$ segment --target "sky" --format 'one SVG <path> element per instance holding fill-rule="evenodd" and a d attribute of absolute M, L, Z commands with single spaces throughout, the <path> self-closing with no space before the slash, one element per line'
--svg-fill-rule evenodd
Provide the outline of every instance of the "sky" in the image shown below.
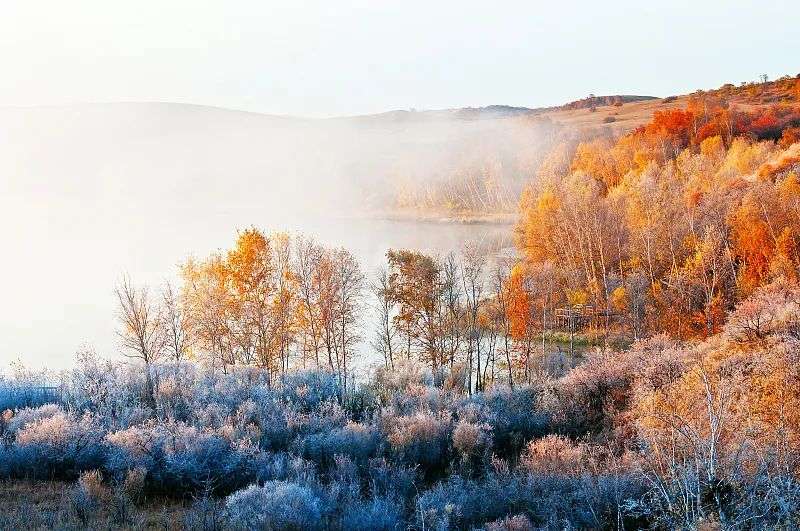
<path fill-rule="evenodd" d="M 135 101 L 163 101 L 209 105 L 267 113 L 318 117 L 372 113 L 395 109 L 424 109 L 503 104 L 533 107 L 555 105 L 593 94 L 640 94 L 662 96 L 756 79 L 762 72 L 772 77 L 800 72 L 800 1 L 676 0 L 667 2 L 627 1 L 444 1 L 260 0 L 256 1 L 146 0 L 113 3 L 106 0 L 7 0 L 0 15 L 0 106 L 58 105 L 82 102 Z"/>

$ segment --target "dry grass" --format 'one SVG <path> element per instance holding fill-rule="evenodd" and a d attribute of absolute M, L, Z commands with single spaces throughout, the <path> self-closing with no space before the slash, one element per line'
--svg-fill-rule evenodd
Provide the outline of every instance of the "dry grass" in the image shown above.
<path fill-rule="evenodd" d="M 626 103 L 620 106 L 609 105 L 596 107 L 595 112 L 588 108 L 576 109 L 560 109 L 546 112 L 541 115 L 548 118 L 557 123 L 583 129 L 588 128 L 610 128 L 618 132 L 623 133 L 649 122 L 655 110 L 680 109 L 685 108 L 690 96 L 680 96 L 669 102 L 661 99 L 638 101 Z M 608 119 L 613 117 L 613 121 Z"/>
<path fill-rule="evenodd" d="M 187 504 L 168 500 L 158 500 L 146 501 L 136 507 L 130 522 L 119 523 L 115 520 L 110 503 L 102 503 L 99 509 L 85 524 L 76 516 L 71 498 L 73 484 L 58 482 L 18 480 L 14 481 L 0 481 L 0 529 L 44 530 L 49 529 L 123 529 L 130 530 L 151 529 L 174 530 L 184 529 L 184 519 L 187 509 Z"/>
<path fill-rule="evenodd" d="M 666 98 L 628 102 L 618 106 L 612 105 L 597 106 L 593 112 L 590 108 L 567 109 L 559 108 L 537 115 L 546 117 L 554 122 L 583 129 L 602 128 L 610 128 L 619 133 L 624 133 L 649 122 L 656 110 L 685 109 L 689 100 L 692 95 L 681 95 Z M 769 82 L 765 84 L 757 83 L 744 86 L 729 86 L 702 92 L 707 96 L 723 98 L 733 107 L 746 112 L 753 112 L 762 107 L 778 103 L 793 105 L 800 105 L 800 78 L 789 78 Z"/>

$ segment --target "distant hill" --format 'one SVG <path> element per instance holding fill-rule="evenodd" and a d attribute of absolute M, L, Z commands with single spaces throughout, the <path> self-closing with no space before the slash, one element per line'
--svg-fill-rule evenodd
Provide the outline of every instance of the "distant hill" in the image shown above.
<path fill-rule="evenodd" d="M 106 203 L 168 203 L 179 197 L 183 207 L 203 210 L 268 205 L 272 210 L 289 208 L 281 198 L 302 188 L 305 208 L 346 211 L 403 210 L 427 215 L 443 213 L 465 216 L 498 212 L 514 213 L 521 188 L 531 179 L 556 143 L 573 143 L 599 129 L 621 134 L 648 122 L 655 111 L 685 107 L 692 94 L 663 98 L 635 95 L 593 96 L 554 107 L 539 108 L 501 105 L 430 110 L 397 110 L 369 115 L 314 119 L 270 115 L 195 105 L 167 103 L 118 103 L 0 109 L 0 192 L 12 197 L 101 198 Z M 798 101 L 797 77 L 786 77 L 767 83 L 728 84 L 702 93 L 744 108 Z"/>
<path fill-rule="evenodd" d="M 468 121 L 473 120 L 496 119 L 535 115 L 544 111 L 545 109 L 533 109 L 525 107 L 518 107 L 503 105 L 490 105 L 483 107 L 471 107 L 431 110 L 397 110 L 374 114 L 332 118 L 328 120 L 337 121 L 348 121 L 373 124 L 388 123 L 419 122 L 458 120 Z"/>
<path fill-rule="evenodd" d="M 554 107 L 538 107 L 534 108 L 504 105 L 491 105 L 480 107 L 469 107 L 429 110 L 395 110 L 374 114 L 332 118 L 328 120 L 341 120 L 365 123 L 379 123 L 384 122 L 397 123 L 418 121 L 422 122 L 440 120 L 475 120 L 529 117 L 566 110 L 585 109 L 607 105 L 614 105 L 619 106 L 626 103 L 660 99 L 652 96 L 620 95 L 608 96 L 590 97 Z"/>

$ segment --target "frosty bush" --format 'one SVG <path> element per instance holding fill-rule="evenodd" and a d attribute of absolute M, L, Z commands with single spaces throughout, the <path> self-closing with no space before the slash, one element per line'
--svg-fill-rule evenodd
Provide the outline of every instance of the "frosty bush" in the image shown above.
<path fill-rule="evenodd" d="M 63 401 L 70 410 L 94 413 L 106 426 L 114 429 L 123 428 L 144 420 L 150 415 L 142 401 L 145 387 L 144 377 L 136 367 L 125 364 L 120 364 L 101 358 L 91 350 L 85 350 L 78 353 L 75 368 L 64 376 Z"/>
<path fill-rule="evenodd" d="M 90 414 L 78 418 L 58 410 L 55 414 L 28 423 L 17 432 L 14 447 L 6 450 L 11 462 L 7 472 L 13 475 L 24 475 L 40 478 L 50 477 L 69 478 L 77 477 L 81 471 L 101 468 L 105 459 L 105 447 L 103 443 L 103 432 L 96 417 Z"/>
<path fill-rule="evenodd" d="M 318 410 L 324 403 L 336 401 L 340 396 L 341 391 L 335 373 L 319 370 L 305 370 L 287 374 L 281 378 L 280 395 L 283 400 L 299 411 L 308 412 Z"/>
<path fill-rule="evenodd" d="M 254 467 L 256 470 L 256 478 L 259 483 L 270 481 L 288 481 L 305 485 L 316 485 L 318 480 L 317 470 L 313 462 L 307 460 L 300 457 L 282 452 L 274 454 L 263 453 L 256 456 Z"/>
<path fill-rule="evenodd" d="M 412 464 L 418 464 L 427 468 L 431 468 L 443 466 L 447 458 L 451 421 L 447 413 L 437 414 L 420 412 L 407 416 L 386 416 L 382 420 L 393 454 L 405 463 Z"/>
<path fill-rule="evenodd" d="M 394 500 L 386 498 L 374 498 L 369 500 L 359 500 L 345 507 L 343 513 L 341 528 L 350 531 L 396 531 L 404 528 L 403 507 Z"/>
<path fill-rule="evenodd" d="M 487 452 L 491 449 L 492 443 L 492 437 L 491 428 L 488 424 L 482 423 L 476 423 L 463 420 L 457 423 L 452 436 L 454 449 L 461 455 L 462 459 L 466 460 L 478 456 Z"/>
<path fill-rule="evenodd" d="M 595 470 L 594 458 L 586 444 L 576 444 L 566 437 L 557 435 L 550 435 L 541 439 L 529 442 L 521 459 L 521 467 L 530 473 L 544 475 L 579 475 Z"/>
<path fill-rule="evenodd" d="M 523 514 L 511 516 L 491 522 L 486 527 L 486 531 L 534 531 L 533 525 L 528 517 Z"/>
<path fill-rule="evenodd" d="M 15 434 L 21 429 L 28 425 L 41 420 L 52 417 L 59 414 L 63 414 L 63 410 L 59 405 L 53 404 L 47 404 L 34 408 L 27 408 L 21 409 L 14 414 L 8 415 L 8 420 L 6 424 L 6 429 L 8 433 Z"/>
<path fill-rule="evenodd" d="M 552 476 L 535 476 L 519 474 L 501 475 L 491 474 L 480 480 L 468 480 L 457 476 L 453 476 L 422 493 L 417 500 L 417 524 L 426 528 L 461 529 L 484 525 L 512 514 L 523 512 L 530 518 L 535 527 L 544 527 L 556 529 L 585 528 L 601 528 L 614 525 L 625 518 L 621 508 L 627 499 L 641 494 L 638 484 L 625 477 L 615 479 L 602 476 L 595 479 Z"/>
<path fill-rule="evenodd" d="M 125 495 L 133 501 L 136 502 L 140 502 L 144 497 L 145 483 L 147 471 L 144 467 L 139 466 L 127 471 L 125 477 L 120 486 Z"/>
<path fill-rule="evenodd" d="M 12 419 L 15 413 L 9 409 L 5 409 L 7 410 L 0 411 L 0 444 L 10 439 L 11 437 L 8 426 Z"/>
<path fill-rule="evenodd" d="M 298 446 L 303 456 L 325 466 L 332 464 L 335 455 L 346 455 L 359 465 L 366 465 L 369 459 L 375 455 L 379 447 L 380 437 L 376 430 L 370 426 L 352 422 L 343 427 L 310 435 L 299 442 Z"/>
<path fill-rule="evenodd" d="M 226 499 L 225 506 L 228 521 L 233 528 L 245 530 L 306 530 L 323 529 L 323 524 L 320 499 L 308 488 L 295 483 L 279 481 L 270 481 L 261 486 L 253 485 L 232 494 Z"/>
<path fill-rule="evenodd" d="M 390 370 L 382 366 L 377 368 L 371 382 L 371 386 L 375 389 L 377 394 L 387 400 L 393 396 L 405 393 L 410 387 L 430 387 L 433 383 L 433 377 L 430 371 L 425 365 L 413 360 L 401 360 L 396 363 L 394 369 Z"/>
<path fill-rule="evenodd" d="M 452 396 L 435 387 L 416 385 L 411 385 L 402 393 L 394 393 L 389 400 L 387 409 L 398 415 L 411 415 L 418 412 L 438 412 L 449 410 L 452 406 Z"/>
<path fill-rule="evenodd" d="M 186 512 L 184 516 L 183 522 L 185 529 L 207 531 L 221 531 L 225 527 L 224 501 L 205 492 L 202 496 L 197 497 Z"/>
<path fill-rule="evenodd" d="M 512 390 L 503 386 L 497 386 L 484 393 L 475 395 L 461 403 L 459 414 L 474 422 L 485 423 L 491 427 L 494 444 L 500 454 L 515 454 L 529 439 L 545 435 L 551 428 L 550 415 L 541 409 L 537 409 L 542 391 L 536 387 L 528 386 L 518 387 Z"/>
<path fill-rule="evenodd" d="M 102 475 L 98 470 L 82 473 L 77 484 L 73 488 L 69 498 L 70 502 L 70 509 L 84 526 L 85 526 L 93 515 L 97 513 L 101 506 L 109 498 L 109 490 L 102 482 Z"/>
<path fill-rule="evenodd" d="M 390 462 L 385 458 L 376 458 L 370 460 L 367 473 L 367 477 L 370 493 L 375 497 L 392 496 L 401 499 L 407 499 L 415 489 L 415 484 L 418 478 L 416 468 Z"/>
<path fill-rule="evenodd" d="M 233 446 L 230 441 L 210 431 L 204 431 L 178 422 L 150 423 L 109 434 L 106 438 L 109 450 L 108 468 L 119 477 L 124 477 L 130 469 L 140 468 L 147 471 L 146 478 L 147 487 L 156 491 L 186 495 L 198 491 L 208 484 L 220 492 L 229 492 L 255 480 L 253 455 L 256 449 Z"/>

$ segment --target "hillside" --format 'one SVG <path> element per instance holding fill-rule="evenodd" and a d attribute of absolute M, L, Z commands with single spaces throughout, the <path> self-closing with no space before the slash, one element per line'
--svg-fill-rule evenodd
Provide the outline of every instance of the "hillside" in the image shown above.
<path fill-rule="evenodd" d="M 608 96 L 589 98 L 572 102 L 556 108 L 547 110 L 540 114 L 562 125 L 579 128 L 590 128 L 609 127 L 617 133 L 623 133 L 648 123 L 656 111 L 685 108 L 693 97 L 707 97 L 724 100 L 732 107 L 751 112 L 770 105 L 781 104 L 796 105 L 800 104 L 800 94 L 797 89 L 797 77 L 785 76 L 772 82 L 744 83 L 739 86 L 726 84 L 717 89 L 699 90 L 689 94 L 671 96 L 660 98 L 641 96 Z"/>

